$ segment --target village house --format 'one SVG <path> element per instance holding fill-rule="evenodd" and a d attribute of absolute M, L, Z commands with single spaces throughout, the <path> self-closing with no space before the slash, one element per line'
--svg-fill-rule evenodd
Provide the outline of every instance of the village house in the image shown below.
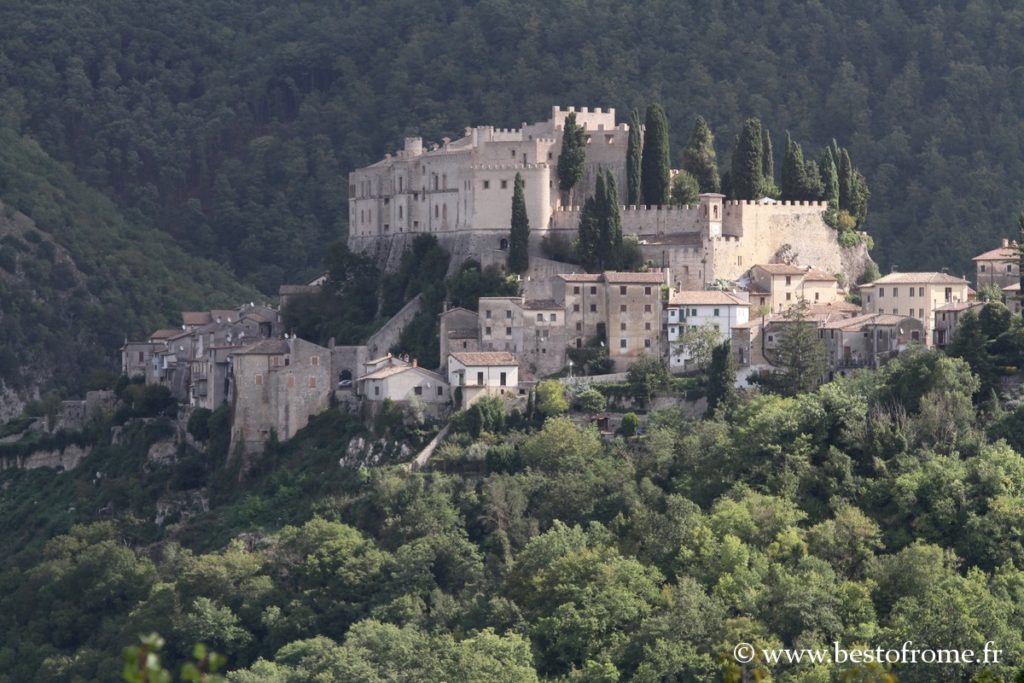
<path fill-rule="evenodd" d="M 516 396 L 519 392 L 519 364 L 515 354 L 505 351 L 489 352 L 451 352 L 447 360 L 448 382 L 454 392 L 457 388 L 461 395 L 461 406 L 465 408 L 482 395 Z"/>
<path fill-rule="evenodd" d="M 837 278 L 816 268 L 782 263 L 756 264 L 750 270 L 748 290 L 752 307 L 760 313 L 782 312 L 797 304 L 802 300 L 814 304 L 825 304 L 844 300 L 845 292 L 840 286 Z"/>
<path fill-rule="evenodd" d="M 518 357 L 524 377 L 531 378 L 549 375 L 557 372 L 565 366 L 567 337 L 563 304 L 550 299 L 530 300 L 523 297 L 481 297 L 478 303 L 479 348 L 483 351 L 510 351 Z"/>
<path fill-rule="evenodd" d="M 1021 275 L 1020 268 L 1020 252 L 1017 242 L 1003 239 L 1000 247 L 986 252 L 973 258 L 976 269 L 976 288 L 980 291 L 982 287 L 993 286 L 1001 289 L 1015 283 L 1019 284 Z"/>
<path fill-rule="evenodd" d="M 913 317 L 923 322 L 924 329 L 919 338 L 912 339 L 930 347 L 934 345 L 933 333 L 935 321 L 934 314 L 936 309 L 946 304 L 968 301 L 974 297 L 974 292 L 966 280 L 940 272 L 895 272 L 860 287 L 863 308 L 866 313 L 885 313 Z"/>
<path fill-rule="evenodd" d="M 848 370 L 860 368 L 878 368 L 886 361 L 894 357 L 924 335 L 924 324 L 917 318 L 890 314 L 876 313 L 829 320 L 819 326 L 819 336 L 825 343 L 830 380 Z"/>
<path fill-rule="evenodd" d="M 963 315 L 970 311 L 977 313 L 985 306 L 985 302 L 972 300 L 973 301 L 959 301 L 945 304 L 936 308 L 934 313 L 933 334 L 934 347 L 943 348 L 953 341 L 956 330 Z"/>
<path fill-rule="evenodd" d="M 440 357 L 443 368 L 446 364 L 448 356 L 451 351 L 480 351 L 480 340 L 479 317 L 478 313 L 461 307 L 453 307 L 445 310 L 439 317 L 440 351 Z"/>
<path fill-rule="evenodd" d="M 418 366 L 416 359 L 409 361 L 393 357 L 389 354 L 385 359 L 374 359 L 366 363 L 367 373 L 356 380 L 356 394 L 368 401 L 377 402 L 387 400 L 399 403 L 405 403 L 416 400 L 421 401 L 425 404 L 448 404 L 451 400 L 449 385 L 441 375 Z"/>
<path fill-rule="evenodd" d="M 1005 302 L 1007 306 L 1013 314 L 1021 314 L 1022 307 L 1021 286 L 1020 280 L 1012 284 L 1002 288 Z"/>
<path fill-rule="evenodd" d="M 714 290 L 692 291 L 681 291 L 671 290 L 667 295 L 665 331 L 668 345 L 669 370 L 675 372 L 686 370 L 691 354 L 680 345 L 687 331 L 695 331 L 703 327 L 711 327 L 716 331 L 719 342 L 731 339 L 733 327 L 748 322 L 750 306 L 747 293 L 733 293 Z"/>
<path fill-rule="evenodd" d="M 234 406 L 232 424 L 232 449 L 240 443 L 247 452 L 259 451 L 272 436 L 283 441 L 291 438 L 308 423 L 310 417 L 329 407 L 333 386 L 330 349 L 291 336 L 286 339 L 266 339 L 236 350 L 231 356 L 231 377 L 234 393 Z"/>

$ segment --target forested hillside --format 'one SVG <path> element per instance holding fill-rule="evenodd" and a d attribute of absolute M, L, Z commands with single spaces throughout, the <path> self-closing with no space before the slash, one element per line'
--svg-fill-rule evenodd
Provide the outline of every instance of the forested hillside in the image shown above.
<path fill-rule="evenodd" d="M 787 130 L 807 148 L 820 149 L 833 137 L 849 149 L 872 187 L 870 230 L 883 267 L 967 269 L 970 257 L 1009 233 L 1024 190 L 1024 42 L 1024 8 L 1012 0 L 918 2 L 914 0 L 756 2 L 752 0 L 614 3 L 400 0 L 370 3 L 215 0 L 207 3 L 163 2 L 155 6 L 121 0 L 105 3 L 11 0 L 0 9 L 0 117 L 36 139 L 52 156 L 71 163 L 80 178 L 167 231 L 194 253 L 217 256 L 266 293 L 319 267 L 319 244 L 344 235 L 345 173 L 397 145 L 403 133 L 416 130 L 432 140 L 459 134 L 465 125 L 491 123 L 505 127 L 544 117 L 552 104 L 618 107 L 624 121 L 629 108 L 660 100 L 669 115 L 674 164 L 698 113 L 707 117 L 716 134 L 719 159 L 725 161 L 745 117 L 759 116 L 780 141 Z"/>

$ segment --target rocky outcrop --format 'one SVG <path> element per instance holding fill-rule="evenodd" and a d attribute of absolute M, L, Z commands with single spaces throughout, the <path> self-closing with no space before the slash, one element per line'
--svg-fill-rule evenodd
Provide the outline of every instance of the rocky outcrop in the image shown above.
<path fill-rule="evenodd" d="M 51 468 L 60 471 L 67 471 L 73 469 L 91 453 L 91 449 L 77 446 L 72 444 L 67 446 L 62 450 L 57 449 L 36 451 L 24 456 L 8 457 L 0 458 L 0 471 L 11 469 L 26 469 Z"/>

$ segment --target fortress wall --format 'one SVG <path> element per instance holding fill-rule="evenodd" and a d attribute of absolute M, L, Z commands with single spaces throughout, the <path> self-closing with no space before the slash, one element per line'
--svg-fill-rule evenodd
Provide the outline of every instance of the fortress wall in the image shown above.
<path fill-rule="evenodd" d="M 634 234 L 642 236 L 647 235 L 664 235 L 694 233 L 700 232 L 704 223 L 699 205 L 678 207 L 658 206 L 620 206 L 620 212 L 624 235 Z M 581 207 L 559 208 L 552 213 L 551 229 L 577 231 L 580 219 Z"/>

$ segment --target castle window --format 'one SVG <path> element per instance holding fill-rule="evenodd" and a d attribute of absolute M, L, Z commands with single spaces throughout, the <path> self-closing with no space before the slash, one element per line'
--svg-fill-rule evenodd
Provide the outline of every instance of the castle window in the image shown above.
<path fill-rule="evenodd" d="M 506 319 L 511 319 L 512 317 L 512 313 L 511 309 L 509 309 L 505 311 L 505 315 Z"/>
<path fill-rule="evenodd" d="M 486 328 L 485 326 L 485 333 L 484 331 L 485 336 L 490 336 L 491 334 L 491 327 L 487 326 Z"/>
<path fill-rule="evenodd" d="M 615 140 L 615 138 L 614 134 L 606 134 L 605 136 L 606 140 L 606 144 L 614 144 Z"/>
<path fill-rule="evenodd" d="M 1011 264 L 1007 264 L 1006 266 L 1006 270 L 1008 273 L 1012 273 L 1013 271 L 1013 265 Z"/>
<path fill-rule="evenodd" d="M 438 188 L 438 177 L 435 173 L 432 176 L 433 185 L 433 189 L 436 191 Z"/>
<path fill-rule="evenodd" d="M 399 219 L 402 219 L 403 217 L 403 208 L 405 207 L 399 206 Z"/>
<path fill-rule="evenodd" d="M 650 296 L 652 293 L 652 288 L 650 287 L 645 287 L 644 292 L 644 293 L 646 296 Z"/>
<path fill-rule="evenodd" d="M 443 396 L 443 387 L 439 386 L 437 388 L 437 395 L 440 396 L 438 397 Z"/>
<path fill-rule="evenodd" d="M 587 135 L 586 138 L 586 144 L 589 145 L 591 144 L 592 139 L 590 135 Z"/>
<path fill-rule="evenodd" d="M 626 296 L 627 292 L 627 287 L 625 286 L 620 286 L 620 295 Z"/>
<path fill-rule="evenodd" d="M 390 227 L 389 224 L 385 223 L 383 227 L 383 228 L 385 232 L 389 232 Z"/>
<path fill-rule="evenodd" d="M 581 322 L 577 322 L 576 325 L 576 331 L 582 331 L 582 324 Z"/>
<path fill-rule="evenodd" d="M 434 210 L 435 208 L 434 214 L 435 212 L 435 218 L 439 218 L 439 208 L 441 208 L 437 205 L 435 205 Z"/>
<path fill-rule="evenodd" d="M 597 308 L 596 305 L 597 304 L 590 304 L 590 306 L 589 308 L 591 313 L 596 313 Z"/>
<path fill-rule="evenodd" d="M 553 158 L 553 153 L 549 151 L 547 154 L 547 158 L 548 160 L 552 160 Z"/>
<path fill-rule="evenodd" d="M 915 295 L 915 289 L 912 287 L 910 287 L 909 290 L 909 295 L 912 299 Z"/>
<path fill-rule="evenodd" d="M 508 185 L 508 181 L 506 180 L 501 180 L 501 189 L 507 189 Z"/>
<path fill-rule="evenodd" d="M 645 338 L 644 343 L 645 348 L 650 348 L 651 346 L 651 341 L 650 339 L 646 339 Z"/>
<path fill-rule="evenodd" d="M 792 285 L 791 284 L 791 276 L 786 275 L 785 284 L 788 286 Z"/>
<path fill-rule="evenodd" d="M 488 180 L 483 180 L 483 189 L 485 189 L 485 190 L 490 188 L 490 181 Z"/>
<path fill-rule="evenodd" d="M 720 315 L 720 309 L 716 308 L 714 310 L 713 308 L 713 313 L 714 317 L 719 317 Z"/>
<path fill-rule="evenodd" d="M 596 295 L 597 292 L 595 291 L 597 290 L 596 286 L 591 286 L 590 289 L 590 294 L 592 295 Z"/>
<path fill-rule="evenodd" d="M 492 317 L 492 313 L 490 309 L 486 309 L 488 310 L 485 310 L 485 317 L 486 319 L 490 319 Z"/>
<path fill-rule="evenodd" d="M 258 386 L 262 386 L 263 384 L 263 375 L 261 374 L 256 374 L 255 377 L 255 385 Z"/>
<path fill-rule="evenodd" d="M 557 322 L 557 314 L 555 313 L 550 313 L 549 316 L 549 321 L 552 322 Z"/>
<path fill-rule="evenodd" d="M 422 388 L 421 386 L 418 386 L 414 387 L 414 393 L 417 397 L 422 395 Z"/>
<path fill-rule="evenodd" d="M 787 292 L 786 295 L 786 301 L 790 301 L 792 297 L 791 298 L 791 293 Z"/>
<path fill-rule="evenodd" d="M 737 255 L 737 265 L 740 266 L 742 265 L 742 257 L 741 255 Z"/>
<path fill-rule="evenodd" d="M 986 266 L 985 264 L 981 264 L 980 267 L 980 272 L 982 272 L 982 273 L 986 272 Z"/>
<path fill-rule="evenodd" d="M 308 380 L 308 388 L 314 389 L 317 388 L 317 378 L 315 377 L 309 377 Z"/>
<path fill-rule="evenodd" d="M 445 203 L 442 208 L 442 217 L 443 219 L 447 220 L 447 206 Z"/>
<path fill-rule="evenodd" d="M 536 316 L 537 322 L 543 322 L 544 318 L 543 313 L 537 313 Z"/>
<path fill-rule="evenodd" d="M 445 173 L 442 177 L 442 189 L 447 189 L 447 176 Z"/>
<path fill-rule="evenodd" d="M 627 341 L 625 338 L 621 338 L 623 339 L 620 339 L 620 348 L 622 349 L 626 349 L 627 347 Z"/>
<path fill-rule="evenodd" d="M 375 385 L 374 388 L 374 394 L 375 396 L 379 396 L 380 394 L 380 387 L 379 385 Z"/>
<path fill-rule="evenodd" d="M 644 307 L 644 312 L 646 313 L 650 313 L 652 312 L 652 308 L 651 304 L 645 304 Z"/>
<path fill-rule="evenodd" d="M 621 304 L 620 307 L 620 313 L 625 313 L 627 312 L 627 308 L 626 304 Z"/>
<path fill-rule="evenodd" d="M 884 287 L 880 287 L 878 291 L 878 294 L 879 298 L 884 298 L 885 294 L 885 289 Z"/>
<path fill-rule="evenodd" d="M 651 323 L 649 322 L 645 322 L 645 331 L 650 331 L 651 329 Z"/>
<path fill-rule="evenodd" d="M 892 296 L 894 297 L 898 297 L 898 288 L 894 286 Z"/>
<path fill-rule="evenodd" d="M 311 364 L 314 368 L 319 366 L 319 357 L 315 356 L 314 355 L 311 359 Z"/>
<path fill-rule="evenodd" d="M 920 297 L 924 297 L 924 287 L 920 287 L 919 290 L 919 295 Z"/>
<path fill-rule="evenodd" d="M 917 309 L 919 310 L 919 314 L 918 317 L 922 319 L 924 319 L 924 309 Z"/>
<path fill-rule="evenodd" d="M 627 323 L 623 322 L 621 323 L 620 324 L 620 331 L 625 331 L 626 329 L 626 324 Z"/>
<path fill-rule="evenodd" d="M 819 293 L 815 291 L 814 298 L 816 302 L 819 301 Z"/>
<path fill-rule="evenodd" d="M 506 336 L 510 337 L 512 334 L 512 327 L 507 327 L 505 328 Z"/>

